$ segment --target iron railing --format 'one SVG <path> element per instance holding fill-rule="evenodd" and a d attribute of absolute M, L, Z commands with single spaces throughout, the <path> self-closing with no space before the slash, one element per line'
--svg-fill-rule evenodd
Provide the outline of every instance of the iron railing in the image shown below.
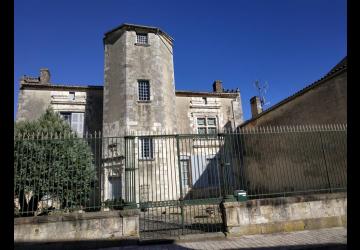
<path fill-rule="evenodd" d="M 74 135 L 17 135 L 14 139 L 14 171 L 15 175 L 14 196 L 14 212 L 16 216 L 29 216 L 70 211 L 94 211 L 112 209 L 122 209 L 128 205 L 147 211 L 167 206 L 172 207 L 175 212 L 184 213 L 187 205 L 202 204 L 206 201 L 221 201 L 226 195 L 233 195 L 236 190 L 245 190 L 249 199 L 312 193 L 346 191 L 347 179 L 346 173 L 347 165 L 346 153 L 347 125 L 323 125 L 321 126 L 289 126 L 243 129 L 232 132 L 207 135 L 191 134 L 171 135 L 137 134 L 113 137 L 104 137 L 100 133 L 79 138 Z"/>

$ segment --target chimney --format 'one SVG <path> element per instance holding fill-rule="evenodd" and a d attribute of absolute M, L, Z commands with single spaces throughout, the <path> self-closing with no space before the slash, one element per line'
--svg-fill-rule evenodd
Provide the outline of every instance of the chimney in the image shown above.
<path fill-rule="evenodd" d="M 258 115 L 262 112 L 262 108 L 260 98 L 257 96 L 255 96 L 250 99 L 251 108 L 252 118 L 256 117 Z"/>
<path fill-rule="evenodd" d="M 213 91 L 219 93 L 223 92 L 222 83 L 222 81 L 220 80 L 215 80 L 213 84 Z"/>
<path fill-rule="evenodd" d="M 45 68 L 41 68 L 43 69 L 40 69 L 40 83 L 43 84 L 50 84 L 50 73 L 49 69 Z"/>

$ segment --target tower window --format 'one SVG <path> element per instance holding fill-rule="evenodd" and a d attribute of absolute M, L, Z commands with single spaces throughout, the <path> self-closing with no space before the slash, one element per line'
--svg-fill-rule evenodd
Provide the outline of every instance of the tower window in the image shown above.
<path fill-rule="evenodd" d="M 140 101 L 149 101 L 150 99 L 150 86 L 149 81 L 145 80 L 139 80 L 138 82 L 139 98 Z"/>
<path fill-rule="evenodd" d="M 139 138 L 140 156 L 141 159 L 153 159 L 153 142 L 152 138 Z"/>
<path fill-rule="evenodd" d="M 137 43 L 142 44 L 148 44 L 148 35 L 145 33 L 138 33 L 136 34 L 137 36 Z"/>

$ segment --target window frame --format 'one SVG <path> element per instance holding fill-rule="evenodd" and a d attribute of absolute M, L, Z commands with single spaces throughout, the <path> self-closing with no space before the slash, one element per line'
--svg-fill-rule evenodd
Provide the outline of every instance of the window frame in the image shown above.
<path fill-rule="evenodd" d="M 139 160 L 154 160 L 154 142 L 153 138 L 149 137 L 139 137 Z M 144 141 L 147 140 L 149 141 L 148 150 L 148 154 L 144 154 L 146 153 L 144 146 L 145 147 Z"/>
<path fill-rule="evenodd" d="M 193 185 L 192 180 L 192 174 L 191 161 L 189 156 L 180 156 L 180 165 L 182 177 L 182 185 L 184 184 L 184 180 L 187 180 L 187 188 L 192 188 Z M 187 162 L 186 167 L 187 168 L 186 171 L 187 175 L 185 179 L 184 178 L 183 174 L 185 173 L 184 168 L 184 164 L 183 166 L 182 162 Z M 184 185 L 183 188 L 184 190 Z"/>
<path fill-rule="evenodd" d="M 138 79 L 138 102 L 151 102 L 151 91 L 150 80 L 144 79 Z M 144 94 L 141 92 L 144 91 L 144 86 L 141 86 L 141 84 L 147 83 L 146 91 L 148 92 L 147 95 L 147 96 Z M 144 95 L 146 98 L 147 99 L 142 99 L 143 97 Z"/>
<path fill-rule="evenodd" d="M 142 32 L 136 32 L 136 43 L 134 44 L 139 45 L 149 45 L 149 38 L 148 33 Z M 145 37 L 145 38 L 143 41 L 142 38 L 143 38 Z"/>
<path fill-rule="evenodd" d="M 197 129 L 197 133 L 200 134 L 217 134 L 218 129 L 218 125 L 217 118 L 213 116 L 206 116 L 204 117 L 197 117 L 196 119 Z M 216 124 L 212 125 L 207 124 L 209 123 L 208 120 L 214 120 Z M 199 121 L 200 119 L 204 119 L 204 124 L 200 124 L 199 126 Z M 209 129 L 215 129 L 215 133 L 209 133 Z M 201 133 L 198 131 L 200 131 L 199 129 L 203 130 L 204 129 L 205 129 L 205 133 Z"/>

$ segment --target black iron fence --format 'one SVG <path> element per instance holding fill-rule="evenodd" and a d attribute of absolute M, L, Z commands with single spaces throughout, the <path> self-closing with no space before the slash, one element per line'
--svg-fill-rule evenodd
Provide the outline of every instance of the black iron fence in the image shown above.
<path fill-rule="evenodd" d="M 15 175 L 14 196 L 14 216 L 30 216 L 53 213 L 92 211 L 137 207 L 144 211 L 157 210 L 161 216 L 161 208 L 168 207 L 174 214 L 187 212 L 183 207 L 189 204 L 203 204 L 207 201 L 220 201 L 226 196 L 233 195 L 242 190 L 248 199 L 310 193 L 346 191 L 347 180 L 346 173 L 347 166 L 346 151 L 347 130 L 346 125 L 326 125 L 322 126 L 305 126 L 275 127 L 248 129 L 239 129 L 235 132 L 203 135 L 196 134 L 178 135 L 136 135 L 113 137 L 103 137 L 100 133 L 79 138 L 74 135 L 17 135 L 14 141 L 14 171 Z M 219 213 L 206 206 L 200 214 L 195 214 L 193 218 Z M 183 214 L 182 225 L 190 225 Z"/>

